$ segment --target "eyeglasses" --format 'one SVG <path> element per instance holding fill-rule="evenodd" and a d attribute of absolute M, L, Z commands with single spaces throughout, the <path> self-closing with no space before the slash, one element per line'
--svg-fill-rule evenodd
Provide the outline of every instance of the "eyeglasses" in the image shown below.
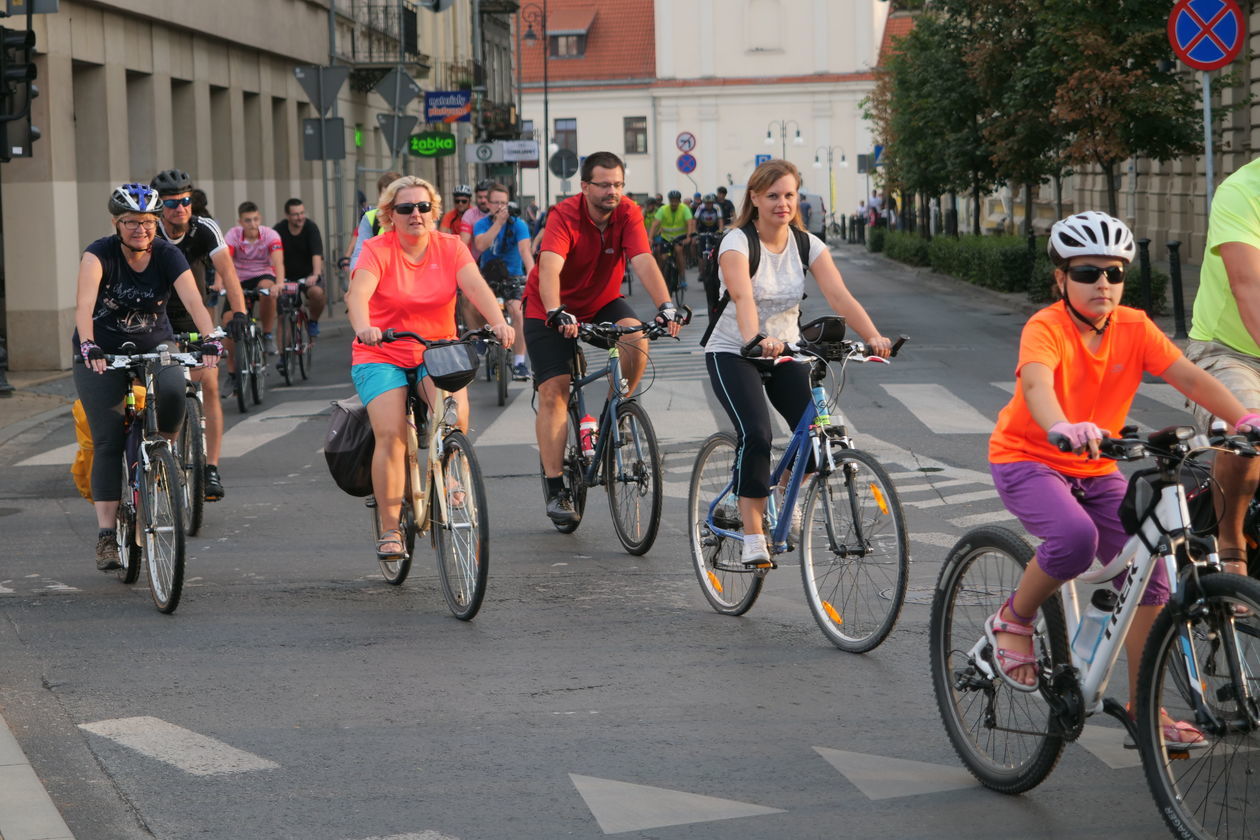
<path fill-rule="evenodd" d="M 463 197 L 461 196 L 454 199 L 455 203 L 468 203 L 470 199 L 467 197 Z"/>
<path fill-rule="evenodd" d="M 172 209 L 183 206 L 184 207 L 190 206 L 192 201 L 191 197 L 185 196 L 186 197 L 176 199 L 174 198 L 162 199 L 163 206 L 168 209 Z"/>
<path fill-rule="evenodd" d="M 1117 266 L 1105 268 L 1095 266 L 1083 265 L 1067 268 L 1067 273 L 1071 280 L 1085 284 L 1095 284 L 1101 276 L 1105 274 L 1108 283 L 1112 285 L 1123 283 L 1125 279 L 1125 266 Z"/>
<path fill-rule="evenodd" d="M 612 190 L 622 191 L 626 186 L 625 182 L 599 182 L 587 181 L 587 183 L 593 187 L 607 191 Z"/>
<path fill-rule="evenodd" d="M 422 215 L 431 212 L 432 206 L 431 202 L 425 201 L 420 202 L 401 203 L 394 206 L 394 212 L 405 216 L 409 216 L 418 209 Z"/>
<path fill-rule="evenodd" d="M 124 220 L 120 221 L 121 226 L 126 230 L 130 232 L 134 232 L 142 227 L 147 231 L 152 231 L 156 229 L 157 225 L 156 220 L 148 219 L 150 220 Z"/>

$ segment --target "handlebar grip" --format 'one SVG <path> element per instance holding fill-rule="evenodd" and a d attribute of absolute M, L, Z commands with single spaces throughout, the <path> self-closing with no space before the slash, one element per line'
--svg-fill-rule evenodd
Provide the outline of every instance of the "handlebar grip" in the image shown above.
<path fill-rule="evenodd" d="M 1073 451 L 1071 443 L 1067 436 L 1057 433 L 1048 435 L 1048 441 L 1062 452 L 1069 453 Z"/>
<path fill-rule="evenodd" d="M 909 341 L 909 337 L 903 334 L 899 336 L 898 340 L 891 346 L 890 357 L 894 357 L 897 356 L 899 350 L 905 342 Z"/>
<path fill-rule="evenodd" d="M 767 337 L 763 334 L 759 333 L 753 339 L 741 348 L 741 355 L 750 358 L 759 358 L 762 354 L 762 349 L 759 344 Z"/>
<path fill-rule="evenodd" d="M 397 340 L 397 337 L 393 328 L 389 328 L 383 331 L 381 341 L 384 342 L 392 342 Z"/>
<path fill-rule="evenodd" d="M 685 313 L 684 318 L 680 323 L 685 326 L 690 323 L 692 319 L 693 311 L 691 307 L 684 304 L 679 305 L 679 309 Z"/>

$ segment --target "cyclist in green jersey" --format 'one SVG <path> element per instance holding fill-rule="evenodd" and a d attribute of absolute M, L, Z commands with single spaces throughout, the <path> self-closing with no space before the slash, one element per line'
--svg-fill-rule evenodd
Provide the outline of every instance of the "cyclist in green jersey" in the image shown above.
<path fill-rule="evenodd" d="M 695 231 L 695 222 L 690 209 L 682 203 L 680 190 L 672 190 L 668 195 L 668 203 L 656 211 L 649 239 L 655 240 L 658 235 L 672 245 L 680 282 L 685 276 L 685 265 L 684 246 L 691 241 Z"/>

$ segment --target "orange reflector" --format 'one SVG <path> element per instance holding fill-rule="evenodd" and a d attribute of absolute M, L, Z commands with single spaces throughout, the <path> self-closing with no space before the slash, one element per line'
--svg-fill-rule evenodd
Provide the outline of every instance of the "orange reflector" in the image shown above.
<path fill-rule="evenodd" d="M 723 589 L 716 575 L 711 571 L 705 570 L 712 587 L 717 593 L 721 594 L 723 593 Z"/>
<path fill-rule="evenodd" d="M 831 620 L 837 625 L 841 625 L 844 623 L 841 617 L 832 606 L 829 602 L 824 601 L 822 604 L 824 610 Z"/>
<path fill-rule="evenodd" d="M 889 511 L 887 503 L 883 493 L 877 485 L 873 483 L 869 485 L 869 486 L 879 508 L 884 515 L 888 515 Z"/>

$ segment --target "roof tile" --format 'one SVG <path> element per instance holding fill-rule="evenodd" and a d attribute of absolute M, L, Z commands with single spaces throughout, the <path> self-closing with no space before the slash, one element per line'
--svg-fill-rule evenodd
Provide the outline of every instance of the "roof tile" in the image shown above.
<path fill-rule="evenodd" d="M 588 18 L 594 18 L 589 25 L 585 55 L 580 58 L 554 58 L 549 61 L 547 69 L 550 83 L 608 79 L 655 78 L 654 0 L 620 0 L 615 4 L 593 0 L 548 0 L 549 28 L 579 30 Z M 531 46 L 521 41 L 519 62 L 523 84 L 538 83 L 543 79 L 543 47 L 541 40 Z M 528 27 L 523 21 L 518 21 L 523 33 Z"/>

